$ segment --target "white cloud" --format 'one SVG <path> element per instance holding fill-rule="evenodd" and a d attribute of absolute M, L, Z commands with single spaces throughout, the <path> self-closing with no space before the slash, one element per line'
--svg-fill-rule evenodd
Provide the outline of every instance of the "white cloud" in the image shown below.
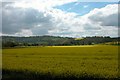
<path fill-rule="evenodd" d="M 103 26 L 118 26 L 118 5 L 116 4 L 112 4 L 108 5 L 103 8 L 99 9 L 95 9 L 93 10 L 88 14 L 87 15 L 90 20 L 96 23 L 96 22 L 101 24 Z"/>
<path fill-rule="evenodd" d="M 20 32 L 15 33 L 15 36 L 23 36 L 28 37 L 29 36 L 33 36 L 33 34 L 31 30 L 23 30 Z"/>
<path fill-rule="evenodd" d="M 5 4 L 8 6 L 4 6 L 3 11 L 3 33 L 6 34 L 22 36 L 37 35 L 47 35 L 45 34 L 60 36 L 68 36 L 75 37 L 88 36 L 101 35 L 106 36 L 104 35 L 117 36 L 117 29 L 118 31 L 117 20 L 119 19 L 116 19 L 118 14 L 117 8 L 118 8 L 117 4 L 114 4 L 108 5 L 102 8 L 97 8 L 93 10 L 89 13 L 85 15 L 81 16 L 73 12 L 65 12 L 59 9 L 53 8 L 56 6 L 57 6 L 69 3 L 75 1 L 73 0 L 69 0 L 71 1 L 65 0 L 56 0 L 54 1 L 50 0 L 48 1 L 44 0 L 44 2 L 42 2 L 43 0 L 40 1 L 43 3 L 37 2 L 26 2 L 18 3 L 18 2 L 10 4 L 11 3 Z M 27 35 L 24 35 L 25 34 Z"/>
<path fill-rule="evenodd" d="M 93 10 L 89 13 L 88 14 L 83 16 L 85 19 L 86 17 L 86 21 L 90 20 L 89 21 L 89 23 L 93 24 L 91 25 L 90 25 L 86 22 L 85 24 L 89 25 L 87 29 L 86 27 L 84 27 L 86 31 L 89 31 L 88 28 L 96 31 L 91 31 L 92 35 L 94 35 L 94 33 L 93 32 L 97 33 L 97 35 L 105 35 L 114 36 L 118 36 L 118 4 L 110 4 L 102 8 L 97 8 Z M 97 27 L 98 29 L 99 30 L 95 30 Z M 92 28 L 96 28 L 94 29 L 92 29 Z"/>
<path fill-rule="evenodd" d="M 30 1 L 26 1 L 24 0 L 20 2 L 16 2 L 14 5 L 14 7 L 18 7 L 27 8 L 31 8 L 29 7 L 40 10 L 48 9 L 53 7 L 58 6 L 69 3 L 77 1 L 78 0 L 40 0 L 32 1 L 34 0 Z M 31 4 L 32 4 L 32 5 L 31 6 Z"/>

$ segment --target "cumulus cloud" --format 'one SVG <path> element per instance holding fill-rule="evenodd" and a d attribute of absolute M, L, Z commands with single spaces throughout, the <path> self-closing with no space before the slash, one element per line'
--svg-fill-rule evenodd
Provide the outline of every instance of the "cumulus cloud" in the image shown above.
<path fill-rule="evenodd" d="M 96 33 L 95 35 L 99 35 L 106 36 L 104 35 L 115 36 L 119 36 L 118 33 L 119 26 L 118 25 L 118 4 L 110 4 L 102 8 L 97 8 L 91 11 L 87 14 L 83 16 L 86 20 L 86 21 L 90 21 L 84 24 L 88 26 L 84 26 L 84 28 L 86 31 L 93 30 L 89 32 L 93 33 L 90 35 L 94 35 L 94 33 Z"/>
<path fill-rule="evenodd" d="M 24 29 L 30 29 L 37 26 L 41 24 L 41 25 L 46 27 L 50 25 L 44 25 L 48 23 L 52 24 L 50 20 L 51 18 L 51 16 L 50 15 L 44 16 L 44 13 L 42 13 L 35 9 L 31 8 L 24 8 L 26 9 L 22 8 L 14 7 L 10 6 L 12 7 L 5 5 L 7 6 L 3 7 L 2 15 L 2 19 L 3 33 L 8 34 L 13 34 L 17 32 L 19 32 Z"/>
<path fill-rule="evenodd" d="M 102 26 L 114 26 L 118 27 L 118 5 L 116 4 L 109 4 L 111 5 L 107 5 L 106 7 L 99 9 L 95 9 L 91 11 L 88 15 L 88 18 L 94 22 L 100 23 Z"/>
<path fill-rule="evenodd" d="M 118 28 L 118 18 L 117 20 L 118 14 L 118 5 L 116 4 L 111 4 L 106 6 L 102 8 L 97 8 L 91 11 L 87 14 L 82 16 L 79 16 L 79 14 L 72 12 L 66 12 L 59 9 L 53 8 L 56 6 L 58 6 L 69 3 L 74 2 L 74 0 L 56 0 L 52 1 L 52 0 L 47 1 L 45 0 L 41 0 L 42 3 L 40 3 L 39 0 L 37 0 L 38 2 L 28 2 L 22 1 L 18 3 L 19 2 L 11 3 L 4 3 L 3 6 L 2 17 L 3 34 L 23 36 L 36 35 L 47 35 L 45 34 L 59 36 L 75 37 L 88 36 L 101 35 L 103 36 L 108 35 L 113 36 L 117 36 Z"/>
<path fill-rule="evenodd" d="M 17 7 L 16 4 L 18 3 L 4 3 L 3 8 L 3 33 L 6 34 L 13 34 L 19 32 L 20 32 L 24 29 L 32 29 L 30 30 L 34 33 L 33 34 L 37 35 L 41 35 L 48 34 L 48 30 L 54 29 L 55 28 L 59 29 L 60 26 L 63 27 L 63 25 L 67 23 L 68 25 L 68 22 L 65 22 L 69 20 L 64 21 L 66 20 L 64 19 L 70 19 L 68 18 L 73 16 L 74 19 L 75 13 L 66 13 L 60 10 L 51 8 L 43 11 L 42 9 L 36 9 L 36 7 L 31 7 L 33 8 L 25 7 L 24 9 L 22 5 L 20 8 L 19 4 Z M 66 23 L 63 23 L 64 22 Z"/>

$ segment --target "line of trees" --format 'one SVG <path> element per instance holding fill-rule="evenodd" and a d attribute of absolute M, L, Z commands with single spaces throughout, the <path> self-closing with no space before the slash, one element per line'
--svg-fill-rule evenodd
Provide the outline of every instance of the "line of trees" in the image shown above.
<path fill-rule="evenodd" d="M 23 46 L 58 46 L 73 45 L 92 45 L 101 43 L 112 42 L 116 42 L 120 41 L 120 38 L 110 38 L 109 36 L 107 37 L 97 37 L 99 36 L 91 37 L 84 37 L 86 38 L 76 40 L 75 38 L 60 37 L 46 36 L 32 37 L 17 37 L 3 36 L 2 39 L 2 47 L 8 47 Z"/>

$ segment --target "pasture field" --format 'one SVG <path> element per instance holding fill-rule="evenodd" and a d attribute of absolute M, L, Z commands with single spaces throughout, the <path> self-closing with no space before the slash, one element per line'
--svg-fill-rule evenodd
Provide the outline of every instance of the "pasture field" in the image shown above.
<path fill-rule="evenodd" d="M 104 45 L 93 45 L 91 46 L 64 46 L 66 47 L 60 46 L 62 47 L 58 46 L 49 47 L 51 46 L 41 47 L 31 47 L 19 48 L 3 49 L 2 52 L 2 58 L 3 62 L 2 66 L 3 70 L 3 80 L 78 80 L 88 79 L 89 80 L 94 78 L 98 78 L 101 80 L 100 78 L 109 79 L 114 79 L 119 77 L 118 72 L 118 46 Z"/>

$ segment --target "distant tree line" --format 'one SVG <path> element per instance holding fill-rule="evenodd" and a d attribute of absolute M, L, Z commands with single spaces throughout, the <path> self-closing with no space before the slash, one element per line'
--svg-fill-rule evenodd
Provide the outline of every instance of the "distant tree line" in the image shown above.
<path fill-rule="evenodd" d="M 118 37 L 116 38 L 112 38 L 108 36 L 102 37 L 104 36 L 99 36 L 87 37 L 81 38 L 83 39 L 78 39 L 66 37 L 62 37 L 48 36 L 38 36 L 22 37 L 18 37 L 6 36 L 2 36 L 2 47 L 8 47 L 23 46 L 60 46 L 75 45 L 92 45 L 101 43 L 112 42 L 119 42 L 120 40 L 120 38 Z"/>

